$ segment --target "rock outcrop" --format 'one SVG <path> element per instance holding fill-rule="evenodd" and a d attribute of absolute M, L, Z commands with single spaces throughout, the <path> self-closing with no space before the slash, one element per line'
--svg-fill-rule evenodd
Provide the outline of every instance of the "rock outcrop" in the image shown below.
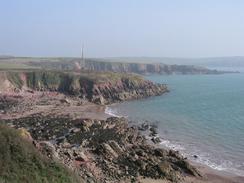
<path fill-rule="evenodd" d="M 106 120 L 97 120 L 83 119 L 55 118 L 48 116 L 35 115 L 30 117 L 21 118 L 17 120 L 5 120 L 4 122 L 18 128 L 23 127 L 28 128 L 35 141 L 35 145 L 45 154 L 50 158 L 57 159 L 79 174 L 86 182 L 138 182 L 142 178 L 164 179 L 174 182 L 181 182 L 185 175 L 196 176 L 201 176 L 197 170 L 187 162 L 185 158 L 175 151 L 161 149 L 148 144 L 145 138 L 139 132 L 137 127 L 130 127 L 127 120 L 123 118 L 117 118 L 113 117 Z"/>
<path fill-rule="evenodd" d="M 2 78 L 0 79 L 4 81 L 0 84 L 2 92 L 7 91 L 51 91 L 60 92 L 68 95 L 77 96 L 95 103 L 102 104 L 109 104 L 115 102 L 141 98 L 163 94 L 163 93 L 168 91 L 166 85 L 160 84 L 155 84 L 149 81 L 145 80 L 141 77 L 137 75 L 128 74 L 106 73 L 98 73 L 94 72 L 82 73 L 73 73 L 50 71 L 20 71 L 18 72 L 1 72 Z"/>

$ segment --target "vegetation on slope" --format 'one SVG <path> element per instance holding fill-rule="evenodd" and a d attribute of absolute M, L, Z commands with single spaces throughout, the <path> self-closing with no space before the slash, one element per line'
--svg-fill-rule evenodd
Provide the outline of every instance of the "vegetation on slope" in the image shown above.
<path fill-rule="evenodd" d="M 20 88 L 23 86 L 23 79 L 22 81 L 18 72 L 7 72 L 7 78 L 15 87 Z"/>
<path fill-rule="evenodd" d="M 27 72 L 26 74 L 26 78 L 27 86 L 34 89 L 37 88 L 46 88 L 51 90 L 57 88 L 60 83 L 60 74 L 56 72 L 37 71 L 36 71 L 31 71 L 33 72 Z"/>
<path fill-rule="evenodd" d="M 13 129 L 6 126 L 0 125 L 0 182 L 3 183 L 38 183 L 77 183 L 78 179 L 67 170 L 63 167 L 55 162 L 49 160 L 45 157 L 41 155 L 33 145 L 32 143 L 23 138 L 18 130 Z"/>
<path fill-rule="evenodd" d="M 21 74 L 26 76 L 26 83 L 27 87 L 38 90 L 43 89 L 53 90 L 70 91 L 73 89 L 76 89 L 87 83 L 96 84 L 106 83 L 108 82 L 112 84 L 116 84 L 116 82 L 122 79 L 127 79 L 135 83 L 139 83 L 145 80 L 141 76 L 137 75 L 120 73 L 108 72 L 87 72 L 75 73 L 71 72 L 51 71 L 39 70 L 27 71 L 23 71 L 6 71 L 7 79 L 17 88 L 21 89 L 24 83 L 23 78 L 21 78 Z"/>

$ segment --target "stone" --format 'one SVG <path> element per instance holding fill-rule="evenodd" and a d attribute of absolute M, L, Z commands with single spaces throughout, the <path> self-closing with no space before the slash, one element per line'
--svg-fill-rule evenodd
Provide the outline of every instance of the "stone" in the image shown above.
<path fill-rule="evenodd" d="M 103 96 L 99 96 L 95 98 L 92 100 L 92 101 L 97 104 L 104 105 L 107 103 Z"/>
<path fill-rule="evenodd" d="M 150 126 L 149 125 L 148 123 L 144 123 L 138 127 L 139 130 L 144 131 L 148 130 Z"/>
<path fill-rule="evenodd" d="M 183 159 L 183 156 L 178 152 L 180 151 L 169 150 L 169 156 L 179 159 Z"/>
<path fill-rule="evenodd" d="M 159 137 L 154 137 L 151 139 L 153 143 L 157 144 L 161 143 L 161 141 Z"/>
<path fill-rule="evenodd" d="M 58 152 L 57 154 L 55 146 L 51 143 L 47 141 L 43 141 L 39 143 L 38 146 L 43 154 L 47 155 L 49 158 L 54 159 L 58 159 Z"/>
<path fill-rule="evenodd" d="M 105 143 L 104 142 L 101 146 L 101 147 L 103 150 L 105 154 L 105 156 L 108 156 L 112 158 L 113 160 L 113 158 L 117 158 L 118 156 L 118 154 L 113 150 L 109 144 Z"/>
<path fill-rule="evenodd" d="M 199 157 L 197 155 L 193 155 L 193 157 L 197 159 Z"/>
<path fill-rule="evenodd" d="M 60 102 L 63 103 L 70 104 L 70 101 L 68 99 L 64 98 L 65 99 L 60 99 Z"/>
<path fill-rule="evenodd" d="M 155 156 L 164 157 L 168 156 L 167 155 L 167 151 L 163 149 L 158 148 L 157 147 L 154 151 Z"/>
<path fill-rule="evenodd" d="M 154 127 L 150 127 L 150 129 L 149 129 L 151 133 L 150 132 L 150 136 L 156 136 L 157 134 L 157 129 Z"/>
<path fill-rule="evenodd" d="M 79 128 L 73 128 L 72 130 L 71 128 L 71 133 L 76 133 L 82 130 Z"/>
<path fill-rule="evenodd" d="M 122 149 L 116 141 L 113 140 L 109 142 L 110 145 L 114 151 L 118 154 L 124 153 L 122 152 L 125 150 Z"/>
<path fill-rule="evenodd" d="M 65 148 L 71 148 L 72 146 L 70 143 L 65 141 L 66 142 L 62 143 L 62 147 Z"/>
<path fill-rule="evenodd" d="M 176 163 L 177 166 L 178 164 L 179 168 L 180 168 L 186 173 L 190 175 L 198 177 L 199 176 L 201 176 L 200 172 L 198 172 L 196 168 L 189 164 L 190 163 L 186 161 L 182 159 L 183 160 L 178 160 Z"/>

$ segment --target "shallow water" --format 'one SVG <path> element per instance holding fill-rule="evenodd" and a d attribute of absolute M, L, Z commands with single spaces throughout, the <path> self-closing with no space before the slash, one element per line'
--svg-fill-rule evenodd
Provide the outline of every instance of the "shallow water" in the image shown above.
<path fill-rule="evenodd" d="M 147 78 L 155 82 L 168 84 L 170 92 L 164 95 L 136 101 L 132 101 L 110 106 L 106 111 L 117 115 L 128 116 L 129 119 L 140 122 L 147 120 L 158 125 L 160 136 L 164 139 L 161 145 L 179 150 L 185 155 L 190 158 L 219 170 L 226 170 L 240 175 L 244 175 L 244 83 L 244 74 L 225 74 L 223 75 L 188 75 L 184 76 L 180 75 L 166 76 L 149 76 Z M 197 159 L 193 159 L 193 155 L 198 155 Z"/>

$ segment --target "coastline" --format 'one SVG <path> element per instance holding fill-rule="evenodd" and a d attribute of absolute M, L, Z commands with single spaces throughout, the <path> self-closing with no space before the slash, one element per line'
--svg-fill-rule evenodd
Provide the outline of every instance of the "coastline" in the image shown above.
<path fill-rule="evenodd" d="M 185 181 L 181 183 L 193 183 L 191 182 L 198 183 L 243 183 L 244 181 L 244 176 L 233 173 L 226 170 L 219 170 L 201 162 L 194 161 L 193 159 L 188 159 L 189 162 L 199 170 L 203 177 L 193 177 L 189 176 L 185 177 Z M 127 118 L 127 116 L 122 116 L 117 114 L 110 108 L 108 107 L 112 105 L 107 105 L 106 107 L 105 105 L 104 113 L 110 116 L 115 117 L 123 117 Z M 170 150 L 171 150 L 173 145 L 171 143 L 171 147 L 160 144 L 154 144 L 151 140 L 150 138 L 146 138 L 149 144 L 153 145 L 160 148 L 166 148 Z M 155 183 L 167 183 L 167 181 L 163 180 L 144 179 L 142 178 L 141 182 L 144 183 L 144 182 Z M 143 134 L 144 137 L 147 134 Z"/>
<path fill-rule="evenodd" d="M 37 92 L 37 93 L 25 95 L 24 98 L 16 98 L 20 100 L 21 108 L 16 108 L 16 114 L 8 113 L 10 118 L 17 118 L 29 116 L 36 114 L 44 114 L 48 116 L 52 115 L 53 116 L 68 117 L 72 119 L 79 118 L 83 120 L 87 120 L 88 123 L 93 123 L 92 120 L 106 120 L 110 116 L 123 117 L 113 113 L 113 111 L 109 110 L 109 106 L 103 105 L 99 105 L 86 101 L 72 97 L 68 97 L 63 94 L 53 93 L 47 93 L 45 94 Z M 185 160 L 199 169 L 203 176 L 202 178 L 189 176 L 185 176 L 183 183 L 184 182 L 188 183 L 192 182 L 196 182 L 200 183 L 205 182 L 226 182 L 224 183 L 244 182 L 244 177 L 239 177 L 227 172 L 227 173 L 214 170 L 206 166 L 204 166 L 188 160 Z M 72 133 L 79 133 L 80 130 L 90 130 L 88 124 L 88 127 L 84 127 L 84 129 L 79 129 L 74 128 Z M 162 149 L 167 149 L 161 146 L 153 144 L 152 140 L 147 140 L 149 144 Z M 28 106 L 29 103 L 28 99 L 32 99 L 33 105 Z M 5 116 L 6 117 L 5 113 L 0 114 L 0 119 Z M 149 180 L 147 177 L 146 182 L 155 182 L 154 180 Z M 156 182 L 161 182 L 165 182 L 165 180 L 157 180 Z M 113 135 L 117 133 L 114 130 Z M 144 178 L 140 181 L 143 182 Z M 90 131 L 88 134 L 91 135 Z"/>
<path fill-rule="evenodd" d="M 33 95 L 29 96 L 25 96 L 25 100 L 29 98 L 35 99 L 35 105 L 25 108 L 21 107 L 21 111 L 22 110 L 26 111 L 23 113 L 18 113 L 14 116 L 13 113 L 9 113 L 8 119 L 24 117 L 29 116 L 36 114 L 44 114 L 48 116 L 52 115 L 57 116 L 64 117 L 68 117 L 72 119 L 81 118 L 85 120 L 89 123 L 92 119 L 97 120 L 104 120 L 112 115 L 119 116 L 112 113 L 114 111 L 108 110 L 109 106 L 103 105 L 99 105 L 88 102 L 67 97 L 63 94 L 59 94 L 55 96 L 55 100 L 50 100 L 54 95 L 46 95 L 45 97 L 37 95 L 34 98 Z M 234 175 L 216 171 L 206 166 L 200 165 L 194 162 L 191 162 L 192 165 L 196 167 L 201 172 L 203 176 L 202 178 L 198 177 L 194 177 L 189 175 L 188 176 L 184 175 L 184 181 L 182 182 L 188 183 L 192 182 L 201 183 L 207 182 L 217 183 L 221 182 L 228 183 L 235 183 L 233 182 L 239 183 L 244 182 L 244 177 L 238 177 Z M 141 178 L 140 182 L 163 183 L 167 181 L 160 179 L 156 179 L 158 180 L 146 178 L 147 179 Z M 151 140 L 147 140 L 147 144 L 154 146 L 155 148 L 166 149 L 159 145 L 155 145 Z M 8 117 L 4 114 L 0 116 L 0 118 L 4 117 Z M 74 133 L 80 133 L 76 128 Z M 48 103 L 43 102 L 48 100 Z M 112 133 L 116 134 L 114 130 Z M 23 101 L 21 104 L 25 104 Z M 82 130 L 84 130 L 88 127 L 86 127 Z"/>
<path fill-rule="evenodd" d="M 186 179 L 186 183 L 194 182 L 195 183 L 209 183 L 207 182 L 216 183 L 243 183 L 244 181 L 244 176 L 239 176 L 229 172 L 218 170 L 214 169 L 210 167 L 209 166 L 194 162 L 195 161 L 190 161 L 190 163 L 198 169 L 203 175 L 203 177 L 201 178 L 191 177 L 187 177 Z"/>

